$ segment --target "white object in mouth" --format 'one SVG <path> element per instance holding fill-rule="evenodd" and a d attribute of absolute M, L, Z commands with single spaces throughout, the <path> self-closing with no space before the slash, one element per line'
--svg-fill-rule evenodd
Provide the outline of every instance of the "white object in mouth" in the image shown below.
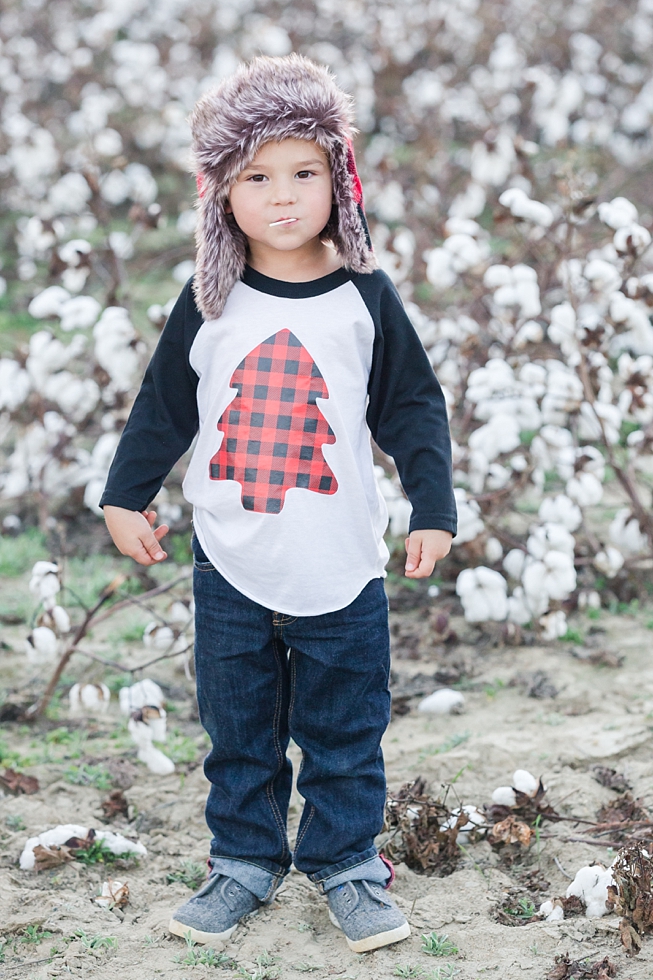
<path fill-rule="evenodd" d="M 270 223 L 269 227 L 274 227 L 274 226 L 292 223 L 299 219 L 291 217 L 289 218 L 280 219 L 274 222 Z"/>

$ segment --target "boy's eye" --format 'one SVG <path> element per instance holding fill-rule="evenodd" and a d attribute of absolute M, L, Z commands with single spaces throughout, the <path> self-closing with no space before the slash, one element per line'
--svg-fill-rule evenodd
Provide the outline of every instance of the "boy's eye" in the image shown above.
<path fill-rule="evenodd" d="M 267 178 L 265 175 L 261 174 L 255 174 L 248 178 L 248 180 L 249 180 L 257 182 L 261 182 Z"/>
<path fill-rule="evenodd" d="M 297 176 L 301 177 L 304 176 L 311 176 L 315 173 L 309 170 L 302 170 L 297 173 Z"/>

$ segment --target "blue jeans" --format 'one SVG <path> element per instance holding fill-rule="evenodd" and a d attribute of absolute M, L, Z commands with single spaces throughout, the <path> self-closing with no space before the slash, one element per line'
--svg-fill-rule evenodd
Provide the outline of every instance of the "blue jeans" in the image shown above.
<path fill-rule="evenodd" d="M 380 741 L 390 719 L 388 605 L 382 578 L 372 579 L 348 607 L 320 616 L 292 617 L 272 611 L 241 594 L 210 563 L 193 534 L 197 694 L 201 721 L 213 744 L 203 767 L 211 786 L 205 815 L 213 837 L 210 858 L 214 873 L 228 874 L 268 902 L 293 863 L 325 892 L 347 880 L 365 879 L 385 883 L 390 873 L 377 854 L 373 839 L 382 829 L 386 786 Z M 293 854 L 287 841 L 286 822 L 292 783 L 292 764 L 285 754 L 291 736 L 303 753 L 297 784 L 305 803 Z"/>

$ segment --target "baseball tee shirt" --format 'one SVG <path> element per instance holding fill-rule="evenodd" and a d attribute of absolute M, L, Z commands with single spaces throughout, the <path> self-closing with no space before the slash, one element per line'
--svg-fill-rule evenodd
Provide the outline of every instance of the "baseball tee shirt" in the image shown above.
<path fill-rule="evenodd" d="M 309 282 L 288 282 L 270 278 L 247 266 L 218 320 L 204 321 L 194 302 L 191 282 L 187 283 L 166 324 L 116 452 L 101 503 L 142 511 L 153 500 L 170 468 L 198 436 L 183 485 L 184 496 L 193 506 L 193 526 L 203 550 L 217 570 L 239 591 L 265 607 L 292 616 L 319 615 L 350 604 L 372 578 L 383 576 L 389 555 L 383 537 L 389 517 L 374 475 L 371 435 L 394 460 L 413 510 L 410 529 L 438 528 L 456 532 L 456 513 L 451 482 L 450 442 L 443 394 L 424 351 L 390 278 L 385 273 L 357 274 L 343 269 Z"/>

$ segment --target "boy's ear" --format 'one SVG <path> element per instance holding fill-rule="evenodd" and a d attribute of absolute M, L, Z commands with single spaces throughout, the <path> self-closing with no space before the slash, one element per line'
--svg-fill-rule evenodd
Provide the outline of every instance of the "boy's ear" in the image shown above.
<path fill-rule="evenodd" d="M 232 208 L 228 199 L 225 203 L 224 208 L 225 213 L 230 214 L 232 213 Z"/>

